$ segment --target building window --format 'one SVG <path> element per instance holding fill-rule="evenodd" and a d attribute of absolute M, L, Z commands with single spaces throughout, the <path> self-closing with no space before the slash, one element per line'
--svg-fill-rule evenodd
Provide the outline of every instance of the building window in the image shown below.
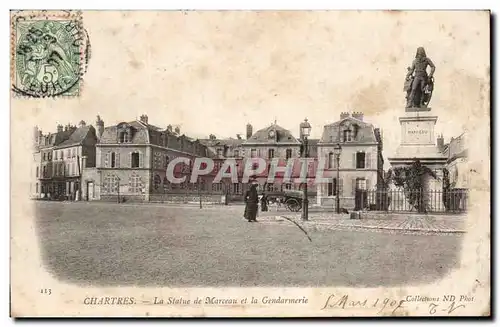
<path fill-rule="evenodd" d="M 328 188 L 327 195 L 330 196 L 336 196 L 337 194 L 337 181 L 334 177 L 331 182 L 328 183 Z"/>
<path fill-rule="evenodd" d="M 234 157 L 239 157 L 239 150 L 234 150 Z"/>
<path fill-rule="evenodd" d="M 47 177 L 47 175 L 46 166 L 43 166 L 43 177 Z"/>
<path fill-rule="evenodd" d="M 111 168 L 115 168 L 116 162 L 116 157 L 115 152 L 111 152 Z"/>
<path fill-rule="evenodd" d="M 274 184 L 272 183 L 268 183 L 267 186 L 267 191 L 274 191 Z"/>
<path fill-rule="evenodd" d="M 239 194 L 241 191 L 241 183 L 233 183 L 233 193 L 235 194 Z"/>
<path fill-rule="evenodd" d="M 48 155 L 48 161 L 51 161 L 52 157 L 52 152 L 49 152 Z"/>
<path fill-rule="evenodd" d="M 292 184 L 290 183 L 286 183 L 285 186 L 286 191 L 287 190 L 291 190 L 292 188 Z"/>
<path fill-rule="evenodd" d="M 163 186 L 164 190 L 167 190 L 168 189 L 170 184 L 166 176 L 163 179 Z"/>
<path fill-rule="evenodd" d="M 217 148 L 216 152 L 217 151 L 216 155 L 217 153 L 217 157 L 223 156 L 222 155 L 222 149 L 221 148 Z"/>
<path fill-rule="evenodd" d="M 46 161 L 46 153 L 43 153 L 43 161 Z"/>
<path fill-rule="evenodd" d="M 64 159 L 63 150 L 61 150 L 60 153 L 60 159 L 63 160 Z"/>
<path fill-rule="evenodd" d="M 344 142 L 348 142 L 352 141 L 352 135 L 351 130 L 348 129 L 343 131 L 343 140 Z"/>
<path fill-rule="evenodd" d="M 113 175 L 108 175 L 104 177 L 103 185 L 104 193 L 109 193 L 113 194 L 118 192 L 119 186 L 119 180 L 117 176 Z"/>
<path fill-rule="evenodd" d="M 356 155 L 356 167 L 357 169 L 361 169 L 365 168 L 365 153 L 363 152 L 357 152 Z"/>
<path fill-rule="evenodd" d="M 136 152 L 135 152 L 131 154 L 131 167 L 134 168 L 138 168 L 139 166 L 139 156 L 140 154 Z"/>
<path fill-rule="evenodd" d="M 36 178 L 40 177 L 39 176 L 39 168 L 37 165 L 36 170 Z"/>
<path fill-rule="evenodd" d="M 40 193 L 38 191 L 39 187 L 38 183 L 36 183 L 35 186 L 35 193 Z"/>
<path fill-rule="evenodd" d="M 357 178 L 356 181 L 356 189 L 361 190 L 366 190 L 367 188 L 367 183 L 366 179 L 362 178 Z"/>
<path fill-rule="evenodd" d="M 141 193 L 142 191 L 142 180 L 138 174 L 134 173 L 130 176 L 129 181 L 129 192 L 134 193 Z"/>
<path fill-rule="evenodd" d="M 222 183 L 213 183 L 212 186 L 212 191 L 217 192 L 221 192 L 223 188 L 222 187 Z"/>
<path fill-rule="evenodd" d="M 290 159 L 292 156 L 292 149 L 286 149 L 286 159 Z"/>
<path fill-rule="evenodd" d="M 155 175 L 154 178 L 154 189 L 157 190 L 160 188 L 161 183 L 161 179 L 159 175 Z"/>
<path fill-rule="evenodd" d="M 330 169 L 335 168 L 335 156 L 334 154 L 330 152 L 328 155 L 328 168 Z"/>
<path fill-rule="evenodd" d="M 54 160 L 58 160 L 58 154 L 56 150 L 54 153 Z"/>
<path fill-rule="evenodd" d="M 166 169 L 168 168 L 169 160 L 170 162 L 169 157 L 168 155 L 165 155 L 164 162 L 164 168 Z"/>
<path fill-rule="evenodd" d="M 269 149 L 268 152 L 268 157 L 269 159 L 274 158 L 274 149 Z"/>
<path fill-rule="evenodd" d="M 253 158 L 257 157 L 257 150 L 255 149 L 251 149 L 251 158 Z"/>
<path fill-rule="evenodd" d="M 119 143 L 125 143 L 129 142 L 128 137 L 128 133 L 125 131 L 120 131 L 119 134 Z"/>

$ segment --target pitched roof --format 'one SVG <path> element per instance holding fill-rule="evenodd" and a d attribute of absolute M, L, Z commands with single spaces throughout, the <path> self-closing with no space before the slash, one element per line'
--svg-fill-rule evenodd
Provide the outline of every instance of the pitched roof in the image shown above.
<path fill-rule="evenodd" d="M 276 124 L 271 124 L 271 125 L 257 131 L 247 140 L 243 143 L 294 143 L 299 144 L 300 142 L 294 137 L 290 131 Z M 270 139 L 269 135 L 270 130 L 275 132 L 275 137 L 271 138 Z"/>
<path fill-rule="evenodd" d="M 342 120 L 324 126 L 323 133 L 319 143 L 335 143 L 340 142 L 339 138 L 339 126 L 341 131 L 345 128 L 349 127 L 356 135 L 356 142 L 365 143 L 374 143 L 378 141 L 375 136 L 374 127 L 371 123 L 367 123 L 352 117 L 349 117 Z M 342 139 L 342 134 L 340 136 Z"/>
<path fill-rule="evenodd" d="M 49 139 L 49 143 L 47 144 L 42 144 L 38 145 L 38 148 L 41 149 L 47 148 L 59 145 L 70 137 L 73 131 L 73 129 L 68 129 L 63 131 L 54 133 L 49 133 L 49 134 L 45 136 Z"/>
<path fill-rule="evenodd" d="M 223 146 L 236 147 L 240 146 L 240 145 L 245 141 L 241 139 L 228 138 L 224 139 L 199 139 L 200 143 L 206 146 L 211 147 Z"/>
<path fill-rule="evenodd" d="M 65 140 L 61 143 L 57 145 L 60 147 L 65 147 L 77 145 L 80 145 L 85 139 L 92 127 L 91 125 L 87 126 L 83 126 L 78 128 Z"/>

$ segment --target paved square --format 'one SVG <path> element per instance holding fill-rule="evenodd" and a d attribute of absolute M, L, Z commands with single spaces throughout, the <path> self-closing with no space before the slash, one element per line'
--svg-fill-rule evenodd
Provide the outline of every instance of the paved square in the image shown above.
<path fill-rule="evenodd" d="M 44 264 L 60 280 L 82 285 L 105 286 L 158 286 L 171 287 L 258 286 L 294 287 L 315 286 L 331 287 L 346 286 L 369 287 L 427 283 L 443 277 L 452 269 L 458 267 L 462 235 L 411 235 L 375 233 L 367 231 L 337 230 L 315 230 L 310 233 L 311 243 L 303 232 L 291 223 L 269 224 L 244 221 L 241 206 L 217 206 L 205 208 L 147 204 L 142 205 L 93 203 L 67 203 L 38 201 L 34 203 L 38 210 L 37 227 Z M 275 211 L 265 215 L 276 215 Z"/>

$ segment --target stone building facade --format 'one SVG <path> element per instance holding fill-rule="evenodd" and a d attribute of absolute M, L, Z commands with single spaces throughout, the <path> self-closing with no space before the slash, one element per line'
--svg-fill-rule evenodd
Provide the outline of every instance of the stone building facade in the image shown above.
<path fill-rule="evenodd" d="M 297 138 L 293 135 L 291 131 L 279 126 L 276 122 L 251 134 L 252 129 L 252 125 L 247 125 L 247 139 L 242 143 L 243 153 L 243 157 L 246 161 L 255 158 L 260 158 L 265 160 L 267 164 L 264 172 L 257 175 L 257 181 L 261 187 L 266 183 L 269 172 L 271 159 L 279 158 L 279 166 L 285 166 L 287 160 L 301 157 L 302 142 L 301 137 Z M 293 179 L 298 178 L 300 173 L 300 167 L 296 162 L 291 176 L 292 180 L 291 183 L 286 183 L 280 178 L 278 174 L 273 183 L 266 184 L 267 191 L 281 191 L 285 189 L 297 190 L 302 188 L 301 182 L 294 183 Z M 309 157 L 314 159 L 317 155 L 317 139 L 308 139 Z M 314 194 L 315 190 L 312 183 L 308 191 Z M 315 176 L 313 171 L 307 176 L 312 179 Z"/>
<path fill-rule="evenodd" d="M 464 132 L 459 136 L 455 138 L 451 138 L 450 143 L 444 147 L 444 154 L 447 158 L 445 167 L 449 172 L 450 185 L 452 189 L 469 189 L 469 179 L 470 175 L 468 165 L 467 137 L 467 133 Z"/>
<path fill-rule="evenodd" d="M 206 157 L 208 153 L 207 148 L 198 141 L 181 134 L 177 127 L 174 131 L 170 126 L 165 129 L 160 128 L 149 123 L 147 115 L 142 115 L 138 121 L 124 122 L 98 130 L 99 141 L 96 146 L 96 162 L 97 180 L 88 180 L 89 185 L 98 186 L 98 191 L 94 192 L 97 198 L 102 200 L 149 201 L 164 197 L 164 194 L 179 189 L 189 189 L 192 185 L 187 181 L 182 184 L 170 183 L 166 177 L 166 168 L 171 161 L 178 157 L 188 158 L 192 162 L 195 157 Z M 183 167 L 176 165 L 182 168 L 184 174 L 188 176 L 191 168 L 187 165 Z"/>
<path fill-rule="evenodd" d="M 336 197 L 340 196 L 340 206 L 346 208 L 354 208 L 355 194 L 356 189 L 363 189 L 367 190 L 376 188 L 383 177 L 383 167 L 384 161 L 382 153 L 383 148 L 382 138 L 380 130 L 364 120 L 363 113 L 355 112 L 351 115 L 344 112 L 340 114 L 340 120 L 331 124 L 325 125 L 322 136 L 318 143 L 317 150 L 318 163 L 324 167 L 323 177 L 329 181 L 317 185 L 317 204 L 323 207 L 336 207 Z M 341 147 L 341 151 L 339 163 L 339 178 L 337 181 L 337 161 L 335 155 L 334 148 L 339 143 Z"/>
<path fill-rule="evenodd" d="M 95 167 L 95 146 L 97 139 L 95 128 L 91 125 L 87 126 L 85 122 L 81 121 L 78 127 L 69 124 L 64 127 L 58 124 L 56 133 L 49 133 L 44 135 L 41 130 L 35 127 L 34 161 L 34 174 L 32 192 L 31 196 L 35 198 L 70 199 L 70 200 L 80 198 L 82 194 L 82 178 L 84 175 L 84 169 L 91 167 Z"/>

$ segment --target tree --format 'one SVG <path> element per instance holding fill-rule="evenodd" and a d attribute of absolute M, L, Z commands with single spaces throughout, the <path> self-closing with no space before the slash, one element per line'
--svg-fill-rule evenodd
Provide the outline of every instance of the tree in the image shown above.
<path fill-rule="evenodd" d="M 424 200 L 425 191 L 424 186 L 426 175 L 436 179 L 438 178 L 435 172 L 428 167 L 422 164 L 418 159 L 415 159 L 410 165 L 402 167 L 398 167 L 389 170 L 384 181 L 386 188 L 391 181 L 396 187 L 402 187 L 409 204 L 419 212 L 426 212 L 427 210 Z"/>

